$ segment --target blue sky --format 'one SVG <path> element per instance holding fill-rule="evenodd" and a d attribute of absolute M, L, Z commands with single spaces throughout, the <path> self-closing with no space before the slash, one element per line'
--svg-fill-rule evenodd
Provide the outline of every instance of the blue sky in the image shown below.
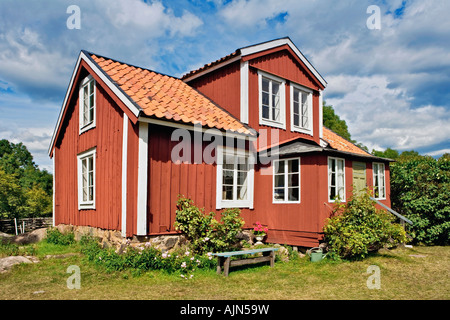
<path fill-rule="evenodd" d="M 437 156 L 450 151 L 450 20 L 447 16 L 450 11 L 450 1 L 384 0 L 310 0 L 306 1 L 296 0 L 275 1 L 271 0 L 148 1 L 136 0 L 59 0 L 1 0 L 0 5 L 0 137 L 15 142 L 24 142 L 40 167 L 52 171 L 47 149 L 78 54 L 82 49 L 178 77 L 189 71 L 233 52 L 238 48 L 288 35 L 329 84 L 324 92 L 324 98 L 348 124 L 352 138 L 372 149 L 382 150 L 390 147 L 401 151 L 414 149 L 422 154 Z M 70 15 L 66 12 L 69 5 L 78 5 L 81 13 L 81 29 L 68 29 L 66 23 Z M 366 9 L 373 4 L 380 8 L 380 29 L 369 29 L 366 23 L 371 15 Z"/>

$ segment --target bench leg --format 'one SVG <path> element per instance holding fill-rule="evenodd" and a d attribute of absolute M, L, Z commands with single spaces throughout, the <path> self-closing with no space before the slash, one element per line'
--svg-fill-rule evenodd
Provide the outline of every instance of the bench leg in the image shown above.
<path fill-rule="evenodd" d="M 271 251 L 270 254 L 270 267 L 274 267 L 275 254 L 274 251 Z"/>
<path fill-rule="evenodd" d="M 223 258 L 218 256 L 217 259 L 217 274 L 221 274 L 221 271 L 223 262 Z"/>
<path fill-rule="evenodd" d="M 228 276 L 229 272 L 230 264 L 230 259 L 231 261 L 230 257 L 227 257 L 224 264 L 224 275 L 227 276 Z"/>

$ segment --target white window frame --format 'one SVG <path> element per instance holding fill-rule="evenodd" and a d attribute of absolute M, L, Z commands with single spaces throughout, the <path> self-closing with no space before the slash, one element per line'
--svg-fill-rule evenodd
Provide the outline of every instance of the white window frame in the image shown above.
<path fill-rule="evenodd" d="M 331 187 L 332 189 L 331 183 L 330 162 L 331 160 L 335 160 L 335 166 L 334 170 L 336 175 L 335 180 L 336 185 L 333 187 L 336 188 L 335 194 L 339 196 L 339 189 L 342 188 L 343 197 L 338 199 L 341 203 L 346 201 L 346 187 L 345 166 L 345 159 L 336 157 L 328 157 L 327 165 L 328 183 L 328 202 L 335 202 L 336 200 L 330 198 L 331 194 Z M 343 173 L 342 171 L 343 179 L 343 186 L 339 186 L 338 171 L 338 161 L 342 161 L 342 167 Z"/>
<path fill-rule="evenodd" d="M 386 190 L 385 169 L 385 165 L 384 163 L 380 163 L 374 162 L 372 165 L 373 176 L 373 180 L 374 198 L 378 200 L 385 200 L 386 198 Z M 378 186 L 382 186 L 382 196 L 380 196 L 380 190 L 378 193 L 378 197 L 376 197 L 376 186 L 378 183 Z M 382 168 L 381 170 L 379 169 Z"/>
<path fill-rule="evenodd" d="M 86 78 L 84 78 L 80 85 L 79 92 L 79 134 L 80 134 L 96 126 L 96 82 L 94 78 L 89 74 Z M 84 123 L 84 113 L 87 112 L 89 113 L 89 110 L 85 111 L 84 96 L 84 88 L 88 87 L 92 81 L 93 83 L 93 93 L 89 93 L 93 95 L 93 119 L 86 123 Z M 91 106 L 88 106 L 88 110 L 89 108 Z"/>
<path fill-rule="evenodd" d="M 295 157 L 293 158 L 289 158 L 274 160 L 273 163 L 273 168 L 272 201 L 274 204 L 287 203 L 301 203 L 301 161 L 300 157 Z M 285 186 L 283 187 L 284 191 L 284 200 L 279 200 L 275 199 L 275 185 L 276 173 L 275 171 L 276 167 L 276 163 L 284 161 L 284 171 L 283 175 L 284 175 Z M 288 199 L 289 192 L 288 194 L 289 187 L 287 182 L 289 174 L 298 174 L 298 190 L 299 188 L 298 200 L 293 201 Z M 292 173 L 288 173 L 288 164 L 290 160 L 298 160 L 299 165 L 298 172 Z M 279 189 L 281 188 L 276 188 Z"/>
<path fill-rule="evenodd" d="M 307 134 L 312 136 L 313 134 L 313 91 L 310 89 L 294 83 L 290 83 L 290 103 L 291 125 L 291 131 L 293 131 Z M 299 125 L 294 125 L 294 94 L 297 89 L 300 93 L 299 106 Z M 308 126 L 305 127 L 301 126 L 302 120 L 302 107 L 301 103 L 302 99 L 301 98 L 304 94 L 306 97 L 307 108 L 308 107 L 306 116 L 308 117 Z"/>
<path fill-rule="evenodd" d="M 78 193 L 78 210 L 87 209 L 95 209 L 96 189 L 96 147 L 87 151 L 81 153 L 77 155 L 77 159 Z M 93 193 L 93 199 L 83 200 L 83 188 L 90 186 L 83 186 L 83 175 L 88 173 L 83 172 L 83 161 L 93 157 L 93 166 L 92 170 L 93 178 L 92 176 L 93 185 L 92 183 Z M 87 177 L 85 181 L 89 181 L 89 177 Z"/>
<path fill-rule="evenodd" d="M 258 81 L 259 103 L 259 124 L 284 129 L 286 129 L 286 108 L 285 85 L 286 81 L 281 78 L 265 72 L 258 70 Z M 279 121 L 268 119 L 263 118 L 263 114 L 262 109 L 263 111 L 262 98 L 262 83 L 263 77 L 271 81 L 269 89 L 271 93 L 272 83 L 274 81 L 279 83 L 280 114 Z M 273 99 L 269 99 L 269 106 L 271 105 Z M 272 107 L 269 107 L 269 113 L 270 113 Z"/>
<path fill-rule="evenodd" d="M 254 174 L 254 155 L 250 152 L 243 150 L 218 146 L 217 149 L 217 163 L 216 186 L 216 209 L 229 208 L 248 208 L 253 209 Z M 247 199 L 243 200 L 237 200 L 237 162 L 234 163 L 233 188 L 233 200 L 229 200 L 223 199 L 223 164 L 226 155 L 232 155 L 235 157 L 246 157 L 248 161 L 249 169 L 247 173 Z"/>

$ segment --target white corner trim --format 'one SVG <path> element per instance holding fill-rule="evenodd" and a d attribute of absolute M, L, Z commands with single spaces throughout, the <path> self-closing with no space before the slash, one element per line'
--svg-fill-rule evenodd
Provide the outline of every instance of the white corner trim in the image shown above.
<path fill-rule="evenodd" d="M 55 227 L 55 207 L 56 209 L 55 201 L 56 195 L 55 190 L 56 182 L 55 175 L 56 177 L 55 162 L 56 162 L 55 157 L 56 157 L 55 148 L 53 148 L 53 160 L 52 158 L 53 166 L 53 176 L 52 195 L 53 200 L 52 205 L 52 226 Z"/>
<path fill-rule="evenodd" d="M 248 61 L 244 61 L 246 62 L 241 62 L 240 71 L 240 119 L 242 123 L 248 124 L 249 118 L 249 105 L 248 101 L 249 97 L 249 65 Z"/>
<path fill-rule="evenodd" d="M 148 123 L 144 122 L 139 122 L 139 132 L 138 155 L 138 181 L 137 204 L 137 235 L 147 235 L 147 201 L 148 179 Z"/>
<path fill-rule="evenodd" d="M 319 111 L 319 135 L 320 139 L 323 139 L 323 94 L 322 90 L 319 90 L 319 107 L 318 105 Z"/>
<path fill-rule="evenodd" d="M 126 238 L 127 222 L 127 172 L 128 142 L 128 124 L 129 120 L 127 115 L 124 112 L 123 117 L 123 131 L 122 154 L 122 179 L 121 210 L 121 228 L 122 236 Z"/>

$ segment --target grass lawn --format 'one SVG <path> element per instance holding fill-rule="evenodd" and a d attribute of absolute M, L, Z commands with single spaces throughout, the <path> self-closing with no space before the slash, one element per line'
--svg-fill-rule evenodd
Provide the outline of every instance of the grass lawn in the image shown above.
<path fill-rule="evenodd" d="M 184 280 L 177 274 L 168 274 L 158 271 L 147 272 L 137 275 L 129 271 L 107 273 L 101 268 L 90 263 L 81 255 L 59 258 L 45 259 L 45 255 L 73 252 L 80 252 L 78 246 L 63 247 L 46 244 L 36 244 L 33 252 L 41 261 L 37 263 L 16 265 L 11 271 L 0 274 L 0 300 L 35 300 L 109 299 L 192 300 L 289 300 L 318 299 L 332 300 L 349 299 L 355 300 L 390 299 L 429 300 L 433 299 L 446 300 L 450 299 L 450 247 L 429 247 L 399 248 L 392 250 L 383 250 L 362 261 L 350 262 L 325 261 L 312 264 L 307 257 L 289 262 L 276 262 L 274 269 L 264 264 L 232 268 L 228 277 L 216 274 L 214 270 L 201 270 L 196 272 L 193 279 Z M 80 266 L 81 276 L 81 289 L 71 289 L 67 288 L 67 280 L 70 274 L 65 271 L 71 265 Z M 367 273 L 367 268 L 373 264 L 380 268 L 381 289 L 371 289 L 367 288 L 367 280 L 371 274 Z"/>

